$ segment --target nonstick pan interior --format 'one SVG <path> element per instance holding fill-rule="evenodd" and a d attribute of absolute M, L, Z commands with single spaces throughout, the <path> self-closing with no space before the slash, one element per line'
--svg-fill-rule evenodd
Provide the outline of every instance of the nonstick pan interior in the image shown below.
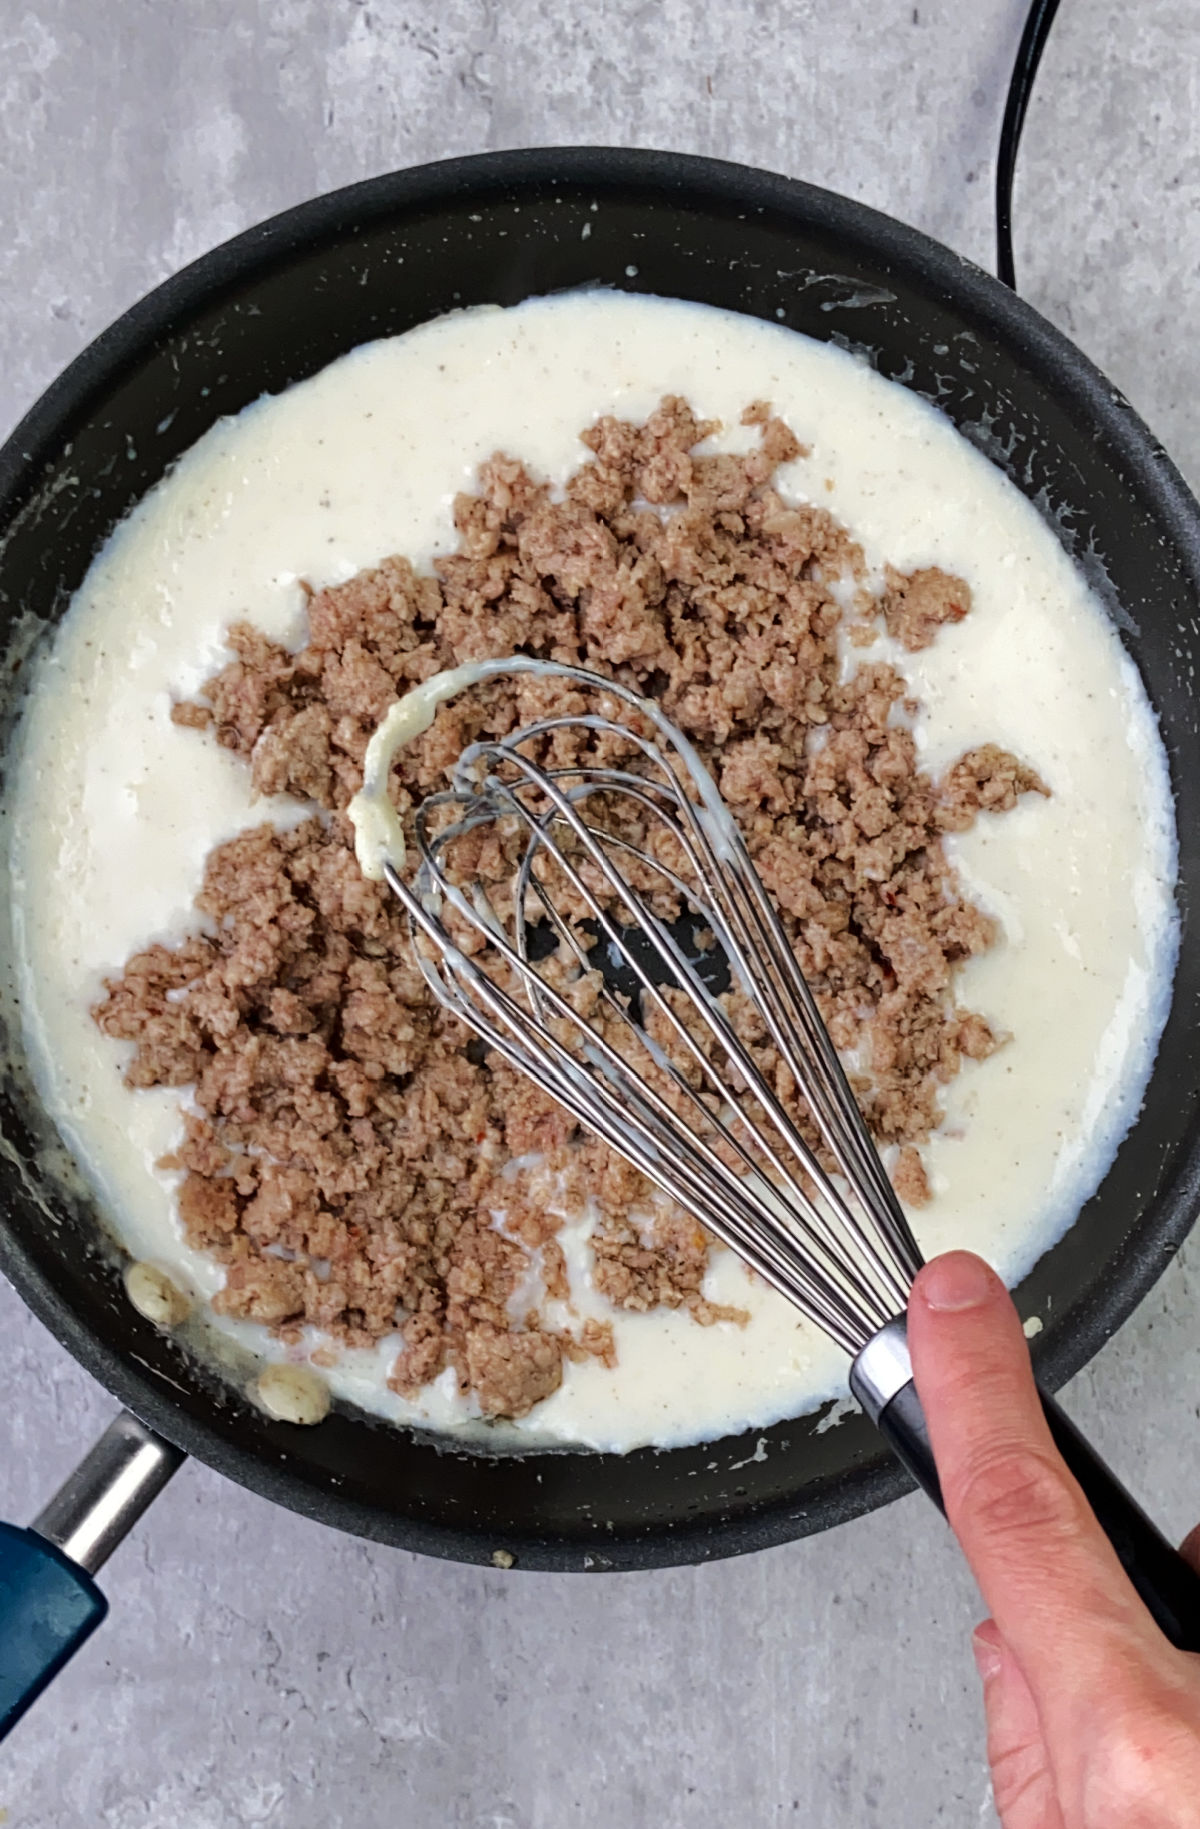
<path fill-rule="evenodd" d="M 111 526 L 217 418 L 311 374 L 348 349 L 457 307 L 594 284 L 682 297 L 743 311 L 855 348 L 884 374 L 936 401 L 1037 505 L 1096 583 L 1140 666 L 1163 723 L 1179 810 L 1182 943 L 1174 1003 L 1142 1115 L 1095 1199 L 1017 1291 L 1022 1310 L 1045 1320 L 1034 1352 L 1045 1382 L 1056 1387 L 1089 1357 L 1153 1282 L 1187 1231 L 1196 1197 L 1200 960 L 1190 915 L 1200 884 L 1200 738 L 1189 680 L 1200 661 L 1200 512 L 1168 460 L 1125 402 L 1067 342 L 994 281 L 913 231 L 828 193 L 743 168 L 669 155 L 581 150 L 489 155 L 394 175 L 319 199 L 242 236 L 168 282 L 103 336 L 50 389 L 0 454 L 0 628 L 10 660 L 4 693 L 10 713 L 21 695 L 30 640 L 61 613 Z M 897 1495 L 907 1483 L 859 1416 L 822 1429 L 824 1413 L 694 1449 L 615 1456 L 569 1452 L 487 1460 L 342 1412 L 309 1431 L 275 1424 L 137 1316 L 122 1295 L 116 1264 L 30 1090 L 12 1032 L 0 1089 L 0 1262 L 34 1310 L 100 1380 L 157 1431 L 263 1495 L 342 1528 L 430 1553 L 483 1562 L 501 1548 L 527 1568 L 643 1568 L 745 1551 L 830 1526 Z"/>

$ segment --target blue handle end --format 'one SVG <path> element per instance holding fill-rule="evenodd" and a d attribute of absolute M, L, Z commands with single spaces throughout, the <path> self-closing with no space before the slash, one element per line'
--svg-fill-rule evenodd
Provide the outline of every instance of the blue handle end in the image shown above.
<path fill-rule="evenodd" d="M 32 1530 L 0 1523 L 0 1740 L 5 1735 L 107 1615 L 108 1603 L 90 1576 L 51 1543 Z"/>

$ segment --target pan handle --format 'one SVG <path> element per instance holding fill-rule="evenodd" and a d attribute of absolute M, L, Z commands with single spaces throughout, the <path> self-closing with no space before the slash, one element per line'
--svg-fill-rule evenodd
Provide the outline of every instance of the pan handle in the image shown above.
<path fill-rule="evenodd" d="M 0 1523 L 0 1740 L 102 1621 L 109 1607 L 93 1577 L 183 1461 L 184 1454 L 146 1428 L 128 1412 L 120 1413 L 28 1529 Z"/>

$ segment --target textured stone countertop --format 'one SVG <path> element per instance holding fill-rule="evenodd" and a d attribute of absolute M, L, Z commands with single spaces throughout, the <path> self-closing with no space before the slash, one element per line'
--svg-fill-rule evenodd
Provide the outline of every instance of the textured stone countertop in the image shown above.
<path fill-rule="evenodd" d="M 919 1497 L 823 1537 L 717 1566 L 599 1580 L 484 1572 L 359 1544 L 273 1507 L 189 1464 L 105 1571 L 112 1618 L 0 1753 L 0 1820 L 13 1829 L 376 1829 L 707 1829 L 792 1823 L 806 1829 L 963 1828 L 992 1821 L 969 1633 L 979 1605 L 943 1525 Z M 868 200 L 986 263 L 991 259 L 990 188 L 1002 97 L 1025 9 L 1021 0 L 717 0 L 703 7 L 677 0 L 242 0 L 0 0 L 0 420 L 9 426 L 70 356 L 151 285 L 226 236 L 302 198 L 370 174 L 454 153 L 531 144 L 601 142 L 694 150 L 768 166 Z M 1188 328 L 1200 282 L 1200 11 L 1188 0 L 1065 0 L 1034 104 L 1018 183 L 1018 266 L 1023 290 L 1127 391 L 1194 483 L 1200 482 L 1200 352 Z M 1069 1404 L 1163 1523 L 1178 1534 L 1200 1514 L 1200 1239 L 1068 1393 Z M 0 1516 L 27 1519 L 114 1406 L 1 1286 Z"/>

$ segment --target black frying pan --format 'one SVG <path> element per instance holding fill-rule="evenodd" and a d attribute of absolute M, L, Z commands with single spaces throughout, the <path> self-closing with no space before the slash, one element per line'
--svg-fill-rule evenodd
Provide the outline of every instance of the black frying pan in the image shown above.
<path fill-rule="evenodd" d="M 1022 1310 L 1046 1317 L 1034 1351 L 1043 1383 L 1056 1388 L 1093 1354 L 1160 1274 L 1190 1226 L 1200 1179 L 1200 955 L 1190 913 L 1200 881 L 1200 735 L 1190 675 L 1200 664 L 1200 511 L 1167 457 L 1121 396 L 1075 348 L 1002 285 L 925 236 L 839 197 L 750 169 L 678 155 L 583 149 L 485 155 L 386 176 L 298 207 L 204 257 L 131 310 L 55 382 L 0 453 L 0 627 L 12 657 L 3 692 L 10 713 L 20 696 L 31 634 L 58 619 L 111 527 L 217 418 L 309 375 L 360 342 L 397 333 L 450 308 L 596 284 L 693 299 L 759 316 L 859 350 L 881 372 L 933 400 L 1032 498 L 1108 603 L 1162 718 L 1179 812 L 1182 945 L 1171 1013 L 1142 1114 L 1097 1195 L 1016 1292 Z M 749 1551 L 831 1526 L 896 1497 L 909 1483 L 862 1417 L 821 1431 L 822 1413 L 697 1448 L 614 1456 L 575 1451 L 488 1460 L 342 1410 L 307 1431 L 274 1423 L 131 1310 L 95 1212 L 72 1184 L 11 1037 L 0 1093 L 0 1263 L 34 1311 L 90 1371 L 157 1434 L 268 1498 L 350 1532 L 439 1556 L 486 1563 L 500 1549 L 528 1569 L 643 1569 Z"/>

